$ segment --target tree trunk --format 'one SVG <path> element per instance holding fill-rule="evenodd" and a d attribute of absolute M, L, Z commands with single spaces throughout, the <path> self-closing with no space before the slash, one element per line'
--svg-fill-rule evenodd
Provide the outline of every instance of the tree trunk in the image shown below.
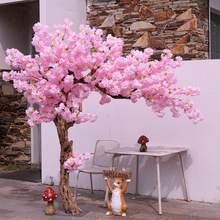
<path fill-rule="evenodd" d="M 78 206 L 74 198 L 73 194 L 69 185 L 69 173 L 65 170 L 63 166 L 65 161 L 72 156 L 72 147 L 73 141 L 69 141 L 68 138 L 68 128 L 72 126 L 73 126 L 74 123 L 68 123 L 58 115 L 54 120 L 57 130 L 61 147 L 60 156 L 60 174 L 59 191 L 61 196 L 63 200 L 63 206 L 66 213 L 73 214 L 78 214 L 83 211 L 78 207 Z"/>

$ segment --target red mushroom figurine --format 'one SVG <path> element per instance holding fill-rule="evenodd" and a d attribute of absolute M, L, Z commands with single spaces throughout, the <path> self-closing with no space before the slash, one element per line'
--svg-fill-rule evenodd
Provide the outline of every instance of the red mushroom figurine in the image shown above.
<path fill-rule="evenodd" d="M 51 215 L 55 214 L 55 210 L 54 203 L 53 201 L 57 198 L 57 194 L 55 192 L 51 187 L 47 187 L 45 191 L 44 192 L 43 197 L 42 195 L 43 200 L 48 202 L 47 205 L 46 209 L 45 210 L 45 214 L 47 215 Z"/>
<path fill-rule="evenodd" d="M 139 137 L 141 138 L 138 139 L 138 143 L 142 145 L 141 146 L 139 150 L 141 152 L 147 152 L 147 147 L 146 143 L 150 141 L 149 140 L 146 136 L 143 135 Z"/>

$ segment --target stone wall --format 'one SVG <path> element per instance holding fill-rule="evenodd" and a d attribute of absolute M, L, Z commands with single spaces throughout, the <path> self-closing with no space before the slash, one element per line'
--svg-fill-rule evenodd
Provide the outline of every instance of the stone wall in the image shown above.
<path fill-rule="evenodd" d="M 155 52 L 153 58 L 159 58 L 161 53 L 164 48 L 170 48 L 174 55 L 181 55 L 185 60 L 194 59 L 208 59 L 208 0 L 87 0 L 88 4 L 87 19 L 89 25 L 93 27 L 104 29 L 104 35 L 111 34 L 124 40 L 124 55 L 129 54 L 132 49 L 138 49 L 142 50 L 147 47 L 153 48 Z M 27 101 L 23 96 L 15 91 L 11 83 L 2 81 L 2 74 L 0 71 L 0 164 L 11 163 L 30 163 L 31 150 L 30 133 L 30 128 L 27 124 L 27 119 L 25 113 L 27 106 Z"/>
<path fill-rule="evenodd" d="M 15 90 L 10 82 L 6 82 L 2 80 L 2 72 L 0 72 L 0 164 L 29 164 L 31 160 L 31 149 L 30 132 L 30 128 L 27 122 L 25 111 L 27 107 L 27 102 L 23 95 L 19 93 Z"/>
<path fill-rule="evenodd" d="M 88 0 L 88 4 L 87 19 L 90 26 L 103 29 L 105 35 L 111 34 L 124 40 L 124 54 L 127 55 L 133 49 L 138 49 L 142 50 L 143 48 L 150 47 L 155 50 L 154 58 L 159 58 L 162 51 L 165 48 L 171 49 L 173 54 L 182 56 L 184 60 L 199 59 L 207 59 L 209 50 L 208 45 L 208 0 L 114 0 Z"/>

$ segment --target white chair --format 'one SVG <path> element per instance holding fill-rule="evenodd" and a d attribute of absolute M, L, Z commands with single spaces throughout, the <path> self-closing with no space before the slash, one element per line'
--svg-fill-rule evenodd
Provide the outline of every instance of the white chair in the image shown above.
<path fill-rule="evenodd" d="M 120 145 L 118 141 L 112 140 L 98 140 L 96 143 L 93 159 L 92 165 L 91 167 L 87 167 L 79 168 L 78 171 L 75 189 L 74 199 L 76 200 L 77 190 L 79 176 L 80 172 L 86 173 L 90 174 L 91 190 L 91 193 L 93 193 L 93 187 L 92 178 L 92 174 L 102 174 L 103 170 L 105 169 L 109 170 L 112 160 L 112 154 L 106 154 L 105 152 L 106 150 L 110 150 L 115 148 L 119 148 Z M 118 160 L 115 160 L 114 167 L 117 167 L 117 164 Z M 108 189 L 106 192 L 106 196 L 108 193 Z"/>

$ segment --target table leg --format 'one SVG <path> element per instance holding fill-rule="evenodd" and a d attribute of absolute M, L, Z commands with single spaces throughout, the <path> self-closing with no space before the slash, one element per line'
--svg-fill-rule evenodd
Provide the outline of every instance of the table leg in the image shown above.
<path fill-rule="evenodd" d="M 139 165 L 139 155 L 137 155 L 136 164 L 136 187 L 135 194 L 137 197 L 138 193 L 138 179 Z"/>
<path fill-rule="evenodd" d="M 114 165 L 114 161 L 116 157 L 115 153 L 112 157 L 110 166 L 110 170 L 113 170 Z"/>
<path fill-rule="evenodd" d="M 184 169 L 182 157 L 181 153 L 178 153 L 179 155 L 180 160 L 181 164 L 182 173 L 185 187 L 187 201 L 191 201 L 190 200 L 188 193 L 188 189 L 186 181 Z"/>
<path fill-rule="evenodd" d="M 159 157 L 156 157 L 157 171 L 157 176 L 158 190 L 158 200 L 159 210 L 159 214 L 162 214 L 162 210 L 161 197 L 161 189 L 160 174 L 160 170 Z"/>

